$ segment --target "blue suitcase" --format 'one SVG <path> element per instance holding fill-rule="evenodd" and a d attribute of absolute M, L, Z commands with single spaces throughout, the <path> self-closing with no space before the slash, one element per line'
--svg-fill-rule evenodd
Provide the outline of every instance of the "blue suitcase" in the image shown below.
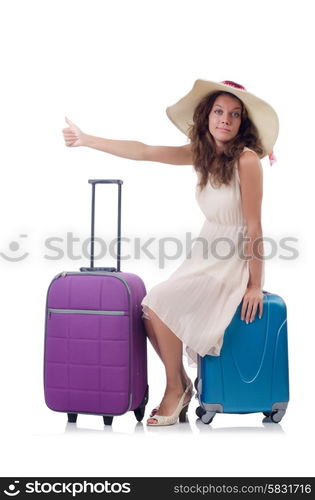
<path fill-rule="evenodd" d="M 253 322 L 248 324 L 241 320 L 241 301 L 232 320 L 225 332 L 220 356 L 210 356 L 198 357 L 198 374 L 195 384 L 200 405 L 196 411 L 197 416 L 206 424 L 211 423 L 216 413 L 247 413 L 262 412 L 265 416 L 263 422 L 280 422 L 286 411 L 289 399 L 289 379 L 287 329 L 287 317 L 286 304 L 280 296 L 263 291 L 263 314 L 260 320 L 257 314 Z"/>

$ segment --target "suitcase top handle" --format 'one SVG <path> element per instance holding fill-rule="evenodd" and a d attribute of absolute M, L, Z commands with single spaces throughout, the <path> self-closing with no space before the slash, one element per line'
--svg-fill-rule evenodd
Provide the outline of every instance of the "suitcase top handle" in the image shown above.
<path fill-rule="evenodd" d="M 94 268 L 94 250 L 95 228 L 95 190 L 96 184 L 117 184 L 118 190 L 118 214 L 117 235 L 117 272 L 120 272 L 121 250 L 121 189 L 123 181 L 119 179 L 89 179 L 88 181 L 92 186 L 92 199 L 91 222 L 91 243 L 90 264 L 90 268 L 81 268 L 82 271 L 93 270 L 97 270 L 112 271 L 110 272 L 116 271 L 116 268 Z"/>
<path fill-rule="evenodd" d="M 88 182 L 95 185 L 95 184 L 99 184 L 112 183 L 123 184 L 123 181 L 119 179 L 89 179 Z"/>

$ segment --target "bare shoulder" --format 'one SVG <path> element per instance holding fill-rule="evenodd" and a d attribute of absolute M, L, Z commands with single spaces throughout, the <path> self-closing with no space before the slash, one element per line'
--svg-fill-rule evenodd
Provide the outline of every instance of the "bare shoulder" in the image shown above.
<path fill-rule="evenodd" d="M 257 227 L 261 222 L 261 207 L 263 195 L 263 179 L 261 162 L 257 154 L 253 151 L 246 150 L 241 155 L 238 162 L 238 169 L 243 212 L 248 226 Z"/>
<path fill-rule="evenodd" d="M 263 194 L 263 184 L 262 167 L 258 155 L 253 151 L 245 150 L 241 155 L 238 162 L 238 169 L 240 181 L 240 187 L 243 211 L 248 230 L 255 230 L 259 227 L 261 227 L 261 209 Z"/>
<path fill-rule="evenodd" d="M 240 156 L 238 162 L 238 170 L 241 183 L 254 182 L 262 182 L 263 171 L 261 163 L 259 157 L 255 151 L 251 150 L 245 150 Z"/>

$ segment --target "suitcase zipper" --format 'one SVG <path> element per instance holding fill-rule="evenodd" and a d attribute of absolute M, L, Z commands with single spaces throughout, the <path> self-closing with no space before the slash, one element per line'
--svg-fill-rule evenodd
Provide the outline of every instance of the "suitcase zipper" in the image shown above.
<path fill-rule="evenodd" d="M 48 308 L 49 318 L 51 318 L 51 313 L 64 314 L 80 314 L 101 315 L 126 315 L 128 314 L 124 311 L 112 310 L 113 311 L 98 310 L 94 310 L 72 309 L 66 309 Z"/>

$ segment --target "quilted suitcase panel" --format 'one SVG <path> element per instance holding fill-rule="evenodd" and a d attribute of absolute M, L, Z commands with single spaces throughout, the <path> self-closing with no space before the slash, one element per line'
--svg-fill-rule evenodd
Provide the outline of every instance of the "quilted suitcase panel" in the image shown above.
<path fill-rule="evenodd" d="M 107 415 L 119 415 L 136 408 L 142 403 L 147 386 L 146 337 L 141 316 L 140 303 L 146 292 L 142 279 L 131 273 L 108 273 L 85 272 L 81 273 L 61 273 L 50 284 L 47 295 L 45 339 L 44 382 L 46 404 L 53 410 L 71 413 L 89 413 Z"/>

